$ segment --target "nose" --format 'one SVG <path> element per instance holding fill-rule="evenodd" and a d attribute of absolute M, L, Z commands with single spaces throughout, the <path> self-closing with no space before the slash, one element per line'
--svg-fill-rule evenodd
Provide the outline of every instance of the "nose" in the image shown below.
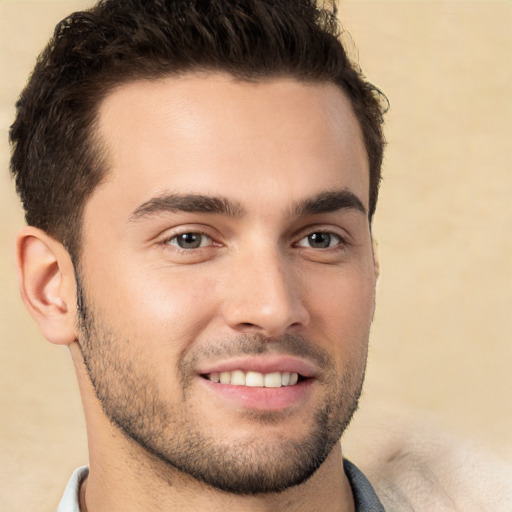
<path fill-rule="evenodd" d="M 251 251 L 247 256 L 239 255 L 230 266 L 223 309 L 223 314 L 225 321 L 231 329 L 244 333 L 260 334 L 266 337 L 275 337 L 286 333 L 299 332 L 309 324 L 309 316 L 308 311 L 301 296 L 304 292 L 300 282 L 300 276 L 293 263 L 286 260 L 276 247 L 264 251 L 261 247 L 256 251 Z"/>

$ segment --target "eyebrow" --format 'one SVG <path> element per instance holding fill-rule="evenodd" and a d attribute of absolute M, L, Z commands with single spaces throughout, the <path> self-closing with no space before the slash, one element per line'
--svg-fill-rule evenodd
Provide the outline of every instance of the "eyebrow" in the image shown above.
<path fill-rule="evenodd" d="M 137 221 L 143 218 L 168 212 L 174 213 L 179 211 L 193 213 L 208 213 L 227 216 L 237 218 L 244 216 L 246 212 L 240 203 L 223 197 L 216 197 L 194 194 L 165 194 L 160 196 L 154 197 L 138 206 L 130 215 L 130 220 Z"/>
<path fill-rule="evenodd" d="M 367 210 L 360 199 L 353 193 L 347 189 L 335 190 L 322 192 L 313 197 L 297 203 L 292 210 L 296 216 L 304 216 L 311 215 L 334 212 L 339 210 L 348 209 L 355 210 L 367 215 Z"/>
<path fill-rule="evenodd" d="M 152 198 L 138 206 L 130 215 L 130 220 L 134 221 L 168 212 L 173 213 L 179 212 L 198 213 L 207 213 L 219 215 L 224 215 L 234 218 L 241 218 L 247 213 L 242 204 L 236 201 L 222 197 L 215 197 L 197 194 L 163 194 L 163 195 Z M 345 188 L 341 190 L 325 191 L 305 200 L 297 202 L 291 209 L 291 216 L 305 216 L 333 212 L 344 209 L 354 209 L 367 215 L 367 211 L 360 199 L 353 193 Z"/>

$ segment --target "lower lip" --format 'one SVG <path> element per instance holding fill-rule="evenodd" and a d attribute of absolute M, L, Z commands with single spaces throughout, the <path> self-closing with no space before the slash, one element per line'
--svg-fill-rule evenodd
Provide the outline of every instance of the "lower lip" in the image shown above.
<path fill-rule="evenodd" d="M 250 409 L 262 411 L 277 411 L 286 409 L 299 404 L 305 399 L 311 387 L 312 379 L 308 379 L 300 382 L 292 386 L 284 386 L 276 388 L 237 386 L 228 384 L 215 383 L 206 379 L 201 377 L 200 380 L 208 391 L 235 405 L 244 407 Z"/>

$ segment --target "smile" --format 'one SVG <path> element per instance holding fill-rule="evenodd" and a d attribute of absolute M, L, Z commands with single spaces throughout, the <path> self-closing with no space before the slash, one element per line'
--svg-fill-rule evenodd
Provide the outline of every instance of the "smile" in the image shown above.
<path fill-rule="evenodd" d="M 277 388 L 296 385 L 299 380 L 299 374 L 295 372 L 279 372 L 263 373 L 255 371 L 249 371 L 245 372 L 241 370 L 233 370 L 235 371 L 212 372 L 203 376 L 213 383 L 228 384 L 236 386 L 254 387 Z"/>

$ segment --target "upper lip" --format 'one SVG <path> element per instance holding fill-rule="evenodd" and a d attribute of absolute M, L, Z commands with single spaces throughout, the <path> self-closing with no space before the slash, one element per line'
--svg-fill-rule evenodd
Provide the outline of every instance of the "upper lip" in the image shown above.
<path fill-rule="evenodd" d="M 221 360 L 211 363 L 206 363 L 198 368 L 198 374 L 203 375 L 212 373 L 231 372 L 229 371 L 241 370 L 245 372 L 254 371 L 265 374 L 277 372 L 282 372 L 297 373 L 306 378 L 314 378 L 318 373 L 318 367 L 313 363 L 295 356 L 283 355 L 268 355 L 246 356 L 231 357 L 225 360 Z"/>

